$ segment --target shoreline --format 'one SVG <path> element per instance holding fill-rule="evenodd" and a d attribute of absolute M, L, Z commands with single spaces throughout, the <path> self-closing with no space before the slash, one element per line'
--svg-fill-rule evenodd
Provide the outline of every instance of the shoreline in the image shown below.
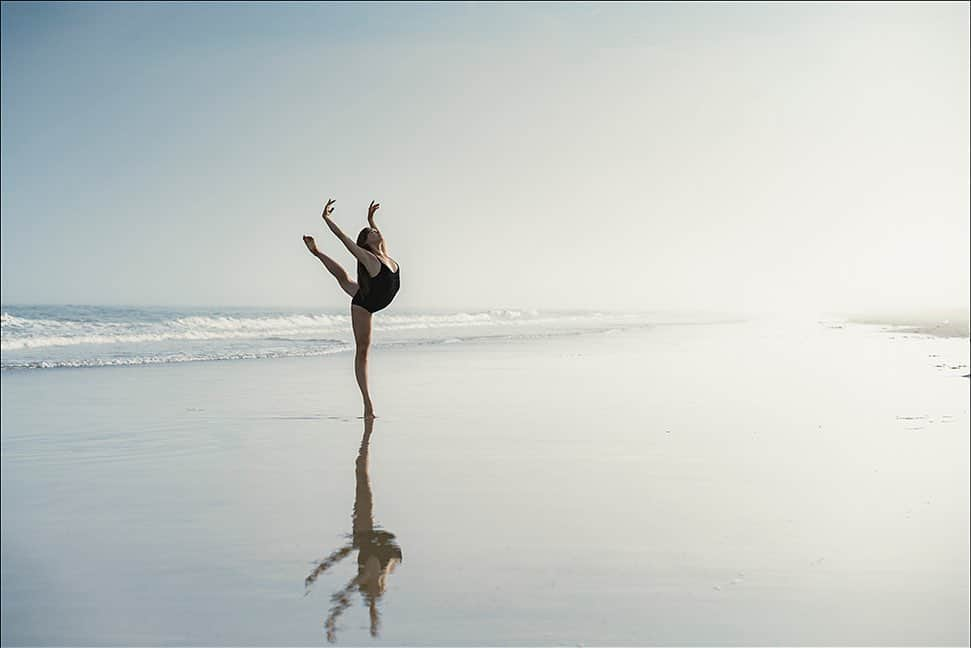
<path fill-rule="evenodd" d="M 581 338 L 595 340 L 618 335 L 639 333 L 675 328 L 693 329 L 697 328 L 747 325 L 758 326 L 765 324 L 769 320 L 751 319 L 729 319 L 704 322 L 655 322 L 627 327 L 610 327 L 557 332 L 552 334 L 532 333 L 510 335 L 503 332 L 463 338 L 457 336 L 438 340 L 377 340 L 372 336 L 371 352 L 382 355 L 387 352 L 438 352 L 476 347 L 498 348 L 506 344 L 526 344 L 538 342 L 555 344 L 559 340 Z M 43 366 L 0 366 L 0 375 L 11 376 L 53 371 L 101 369 L 128 369 L 141 367 L 192 366 L 222 366 L 222 364 L 305 359 L 319 359 L 353 353 L 353 341 L 347 341 L 344 348 L 302 354 L 249 357 L 167 359 L 155 361 Z M 876 318 L 860 319 L 843 318 L 837 321 L 804 321 L 802 325 L 833 329 L 848 329 L 852 327 L 881 327 L 878 332 L 939 339 L 969 339 L 968 322 L 948 322 L 934 323 L 926 321 Z"/>

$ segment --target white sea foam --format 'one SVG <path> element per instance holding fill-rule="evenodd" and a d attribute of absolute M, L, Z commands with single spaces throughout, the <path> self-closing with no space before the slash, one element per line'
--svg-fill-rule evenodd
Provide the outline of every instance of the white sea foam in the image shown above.
<path fill-rule="evenodd" d="M 6 307 L 0 318 L 3 369 L 24 368 L 111 366 L 195 361 L 304 356 L 337 352 L 354 346 L 350 314 L 237 311 L 212 312 L 67 306 L 63 307 Z M 449 344 L 499 337 L 540 337 L 639 325 L 643 316 L 577 312 L 565 313 L 515 309 L 496 309 L 467 312 L 411 314 L 381 313 L 373 319 L 376 344 L 402 345 Z"/>
<path fill-rule="evenodd" d="M 209 316 L 194 315 L 159 321 L 79 321 L 18 317 L 3 312 L 1 350 L 8 351 L 56 346 L 126 344 L 183 340 L 253 339 L 287 336 L 309 336 L 350 330 L 350 315 L 310 315 L 300 314 L 257 317 Z M 374 330 L 396 331 L 452 327 L 514 326 L 563 323 L 595 319 L 593 315 L 541 315 L 536 311 L 492 310 L 487 312 L 432 315 L 384 315 L 374 321 Z"/>

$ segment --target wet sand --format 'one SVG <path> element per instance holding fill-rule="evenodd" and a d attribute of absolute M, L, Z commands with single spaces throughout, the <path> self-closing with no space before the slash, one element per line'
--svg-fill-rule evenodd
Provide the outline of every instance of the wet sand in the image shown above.
<path fill-rule="evenodd" d="M 920 313 L 890 313 L 867 315 L 858 315 L 849 319 L 854 322 L 862 324 L 872 324 L 881 325 L 892 332 L 910 333 L 943 337 L 968 338 L 971 333 L 971 320 L 967 310 L 951 310 L 947 311 Z"/>
<path fill-rule="evenodd" d="M 677 326 L 523 341 L 499 340 L 383 350 L 372 357 L 372 389 L 379 417 L 367 431 L 348 355 L 120 368 L 10 371 L 2 377 L 2 644 L 165 645 L 372 645 L 553 645 L 968 644 L 969 542 L 967 338 L 889 337 L 876 326 L 827 327 L 814 322 L 796 326 L 765 323 Z"/>

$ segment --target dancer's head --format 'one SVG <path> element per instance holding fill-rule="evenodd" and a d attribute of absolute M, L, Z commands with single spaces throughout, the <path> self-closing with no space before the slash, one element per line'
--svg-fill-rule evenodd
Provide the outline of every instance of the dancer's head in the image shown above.
<path fill-rule="evenodd" d="M 383 237 L 378 229 L 369 227 L 365 227 L 358 234 L 356 243 L 360 247 L 367 249 L 372 252 L 381 252 Z"/>

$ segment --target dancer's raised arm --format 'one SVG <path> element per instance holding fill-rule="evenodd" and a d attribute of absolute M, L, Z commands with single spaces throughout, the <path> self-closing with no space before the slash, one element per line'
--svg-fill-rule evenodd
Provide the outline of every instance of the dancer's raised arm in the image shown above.
<path fill-rule="evenodd" d="M 374 218 L 375 213 L 380 206 L 380 204 L 372 200 L 372 201 L 369 207 L 368 216 L 369 227 L 380 235 L 380 239 L 378 244 L 378 250 L 386 257 L 390 256 L 387 245 L 387 240 L 384 238 L 382 233 L 376 224 Z"/>
<path fill-rule="evenodd" d="M 335 200 L 331 199 L 325 205 L 322 215 L 322 217 L 330 229 L 341 241 L 348 250 L 370 271 L 377 272 L 380 268 L 380 262 L 376 256 L 371 252 L 359 246 L 352 240 L 344 234 L 337 224 L 330 218 Z"/>
<path fill-rule="evenodd" d="M 377 210 L 381 204 L 374 202 L 373 199 L 369 207 L 368 218 L 368 222 L 370 227 L 374 229 L 379 229 L 376 225 L 374 219 L 374 215 Z"/>

